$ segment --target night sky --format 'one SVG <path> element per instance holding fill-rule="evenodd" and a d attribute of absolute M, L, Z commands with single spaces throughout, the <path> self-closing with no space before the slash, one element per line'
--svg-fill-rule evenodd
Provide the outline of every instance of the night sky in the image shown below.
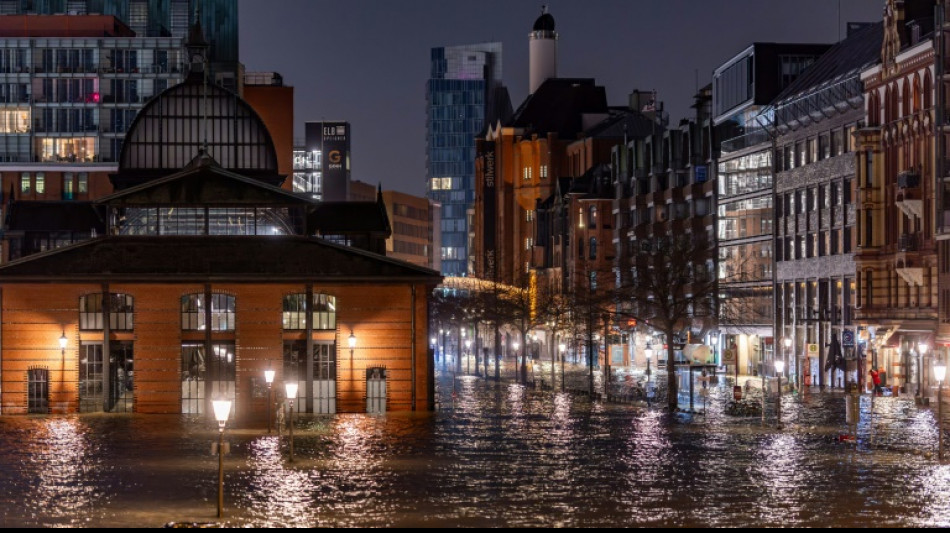
<path fill-rule="evenodd" d="M 830 0 L 546 0 L 533 3 L 521 0 L 482 0 L 467 2 L 452 0 L 240 0 L 240 55 L 248 71 L 276 71 L 283 75 L 285 84 L 295 87 L 295 136 L 302 138 L 305 120 L 348 120 L 352 125 L 352 178 L 420 196 L 425 192 L 425 83 L 429 75 L 429 55 L 432 47 L 495 41 L 503 42 L 504 79 L 516 108 L 527 95 L 528 34 L 545 1 L 555 19 L 559 36 L 559 77 L 592 77 L 606 89 L 610 105 L 624 105 L 631 89 L 656 90 L 674 123 L 687 115 L 696 87 L 709 83 L 714 69 L 753 42 L 833 43 L 843 36 L 846 22 L 880 21 L 884 0 L 839 0 Z"/>

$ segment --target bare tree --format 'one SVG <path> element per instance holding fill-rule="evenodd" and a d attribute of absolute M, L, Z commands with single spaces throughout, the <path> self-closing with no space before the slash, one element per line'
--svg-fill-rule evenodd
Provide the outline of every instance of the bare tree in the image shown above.
<path fill-rule="evenodd" d="M 631 315 L 666 336 L 667 355 L 668 404 L 671 411 L 677 408 L 677 382 L 675 372 L 675 354 L 674 341 L 677 333 L 689 327 L 695 318 L 714 318 L 718 307 L 718 292 L 716 274 L 713 266 L 716 256 L 716 246 L 703 235 L 686 234 L 655 239 L 647 252 L 643 246 L 640 254 L 632 260 L 632 281 L 628 286 L 619 288 L 617 296 Z"/>

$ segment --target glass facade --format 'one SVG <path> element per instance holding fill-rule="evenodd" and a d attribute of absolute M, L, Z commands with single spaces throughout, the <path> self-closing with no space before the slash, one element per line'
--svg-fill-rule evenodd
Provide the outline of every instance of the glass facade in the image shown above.
<path fill-rule="evenodd" d="M 0 38 L 0 162 L 88 163 L 117 161 L 124 137 L 137 113 L 146 101 L 167 88 L 183 80 L 185 68 L 182 40 L 173 38 L 84 37 L 80 38 Z"/>
<path fill-rule="evenodd" d="M 427 196 L 442 205 L 441 216 L 442 245 L 441 256 L 442 274 L 450 276 L 463 276 L 467 274 L 469 249 L 467 213 L 474 203 L 474 171 L 475 137 L 485 126 L 487 92 L 500 82 L 502 67 L 502 43 L 484 43 L 472 45 L 435 48 L 431 50 L 431 76 L 427 83 Z"/>

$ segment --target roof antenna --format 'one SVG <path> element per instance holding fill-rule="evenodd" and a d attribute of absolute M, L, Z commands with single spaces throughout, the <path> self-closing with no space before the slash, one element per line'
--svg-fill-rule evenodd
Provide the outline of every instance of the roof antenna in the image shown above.
<path fill-rule="evenodd" d="M 545 4 L 546 5 L 542 5 L 541 10 L 541 14 L 543 15 L 547 13 L 547 5 Z"/>

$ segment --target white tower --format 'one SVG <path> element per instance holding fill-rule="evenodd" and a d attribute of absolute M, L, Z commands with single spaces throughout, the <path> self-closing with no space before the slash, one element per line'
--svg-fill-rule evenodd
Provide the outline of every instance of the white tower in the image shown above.
<path fill-rule="evenodd" d="M 557 77 L 557 34 L 555 30 L 555 22 L 553 16 L 547 12 L 547 6 L 542 6 L 542 13 L 536 21 L 530 34 L 529 49 L 529 93 L 533 94 L 546 79 Z"/>

